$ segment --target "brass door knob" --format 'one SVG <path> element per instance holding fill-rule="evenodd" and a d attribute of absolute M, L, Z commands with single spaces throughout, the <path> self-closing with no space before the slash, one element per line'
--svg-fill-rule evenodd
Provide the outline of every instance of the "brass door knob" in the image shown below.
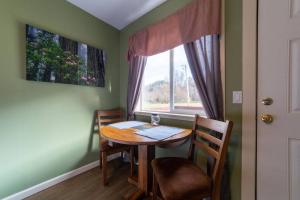
<path fill-rule="evenodd" d="M 269 114 L 262 114 L 261 117 L 261 119 L 264 123 L 269 124 L 273 122 L 273 116 Z"/>

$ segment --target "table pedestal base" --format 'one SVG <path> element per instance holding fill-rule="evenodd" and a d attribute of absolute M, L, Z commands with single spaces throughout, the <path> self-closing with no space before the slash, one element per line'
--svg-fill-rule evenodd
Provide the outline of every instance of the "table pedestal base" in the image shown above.
<path fill-rule="evenodd" d="M 155 157 L 155 146 L 151 145 L 139 145 L 138 148 L 138 180 L 134 177 L 130 177 L 128 178 L 128 182 L 132 184 L 137 185 L 138 189 L 138 191 L 137 191 L 132 194 L 127 198 L 125 199 L 132 200 L 140 199 L 142 198 L 149 195 L 152 185 L 152 171 L 151 162 Z"/>

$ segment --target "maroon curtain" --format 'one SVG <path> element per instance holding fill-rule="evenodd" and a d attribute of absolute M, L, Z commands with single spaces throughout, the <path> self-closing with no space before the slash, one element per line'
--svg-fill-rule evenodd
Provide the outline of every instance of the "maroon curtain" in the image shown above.
<path fill-rule="evenodd" d="M 194 80 L 205 111 L 209 118 L 224 121 L 223 100 L 222 83 L 221 79 L 220 60 L 220 56 L 219 54 L 220 50 L 219 45 L 220 43 L 218 35 L 206 35 L 195 41 L 184 44 L 184 46 L 187 58 L 191 71 Z M 230 188 L 229 169 L 229 165 L 227 161 L 225 163 L 222 179 L 221 188 L 221 200 L 230 200 Z M 209 157 L 208 162 L 208 173 L 210 173 L 211 166 L 213 165 L 213 158 Z M 211 133 L 216 135 L 222 137 L 217 133 Z"/>
<path fill-rule="evenodd" d="M 132 35 L 129 39 L 128 58 L 129 61 L 132 56 L 140 55 L 138 56 L 150 56 L 173 48 L 181 44 L 194 41 L 204 35 L 219 34 L 220 32 L 220 14 L 221 0 L 195 0 L 173 14 L 158 22 Z"/>
<path fill-rule="evenodd" d="M 146 63 L 147 59 L 147 57 L 143 56 L 133 56 L 129 61 L 129 71 L 128 80 L 127 99 L 127 119 L 131 121 L 134 117 L 134 110 L 137 104 L 140 93 L 142 80 Z"/>

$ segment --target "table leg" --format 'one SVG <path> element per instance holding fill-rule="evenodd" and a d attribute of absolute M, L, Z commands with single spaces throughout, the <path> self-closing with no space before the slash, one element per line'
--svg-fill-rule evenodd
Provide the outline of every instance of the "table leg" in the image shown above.
<path fill-rule="evenodd" d="M 139 162 L 138 171 L 138 179 L 139 189 L 145 192 L 145 195 L 148 196 L 150 191 L 151 191 L 152 181 L 152 171 L 151 162 L 155 157 L 155 146 L 143 145 L 139 145 L 138 148 L 138 164 Z"/>

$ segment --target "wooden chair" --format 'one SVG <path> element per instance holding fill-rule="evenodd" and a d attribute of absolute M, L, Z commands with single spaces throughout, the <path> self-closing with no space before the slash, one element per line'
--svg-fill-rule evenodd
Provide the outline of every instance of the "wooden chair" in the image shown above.
<path fill-rule="evenodd" d="M 224 165 L 230 137 L 233 125 L 231 121 L 224 122 L 203 118 L 196 115 L 195 124 L 194 122 L 192 141 L 188 159 L 171 157 L 154 159 L 152 162 L 153 174 L 153 200 L 157 200 L 159 191 L 163 199 L 168 200 L 198 200 L 209 197 L 213 200 L 219 200 L 220 196 L 221 182 Z M 200 167 L 196 166 L 193 162 L 196 148 L 198 148 L 208 155 L 214 158 L 214 164 L 212 168 L 211 175 L 209 175 L 203 171 Z M 220 139 L 214 135 L 222 136 Z"/>
<path fill-rule="evenodd" d="M 102 173 L 103 185 L 107 185 L 108 184 L 107 175 L 107 156 L 117 153 L 121 153 L 122 157 L 124 151 L 129 152 L 130 152 L 130 163 L 131 167 L 130 172 L 130 176 L 133 176 L 133 170 L 134 165 L 133 156 L 133 148 L 132 146 L 115 143 L 109 141 L 102 137 L 101 136 L 101 127 L 104 126 L 108 125 L 112 123 L 115 123 L 123 121 L 123 111 L 120 109 L 115 109 L 111 110 L 97 110 L 96 113 L 96 121 L 98 125 L 99 135 L 99 139 L 100 159 L 99 157 L 100 163 L 100 169 L 102 169 Z"/>

